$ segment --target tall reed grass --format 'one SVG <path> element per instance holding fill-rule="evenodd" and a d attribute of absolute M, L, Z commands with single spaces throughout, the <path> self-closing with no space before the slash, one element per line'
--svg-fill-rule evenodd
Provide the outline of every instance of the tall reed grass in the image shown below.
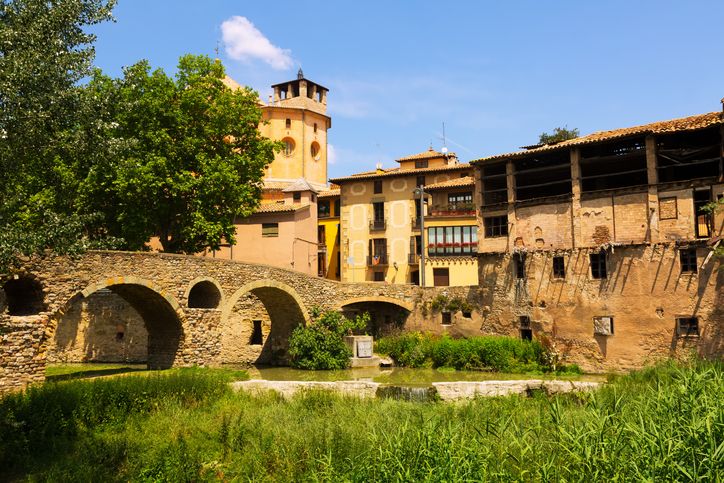
<path fill-rule="evenodd" d="M 10 408 L 23 409 L 0 433 L 4 451 L 8 449 L 9 439 L 22 435 L 37 442 L 27 459 L 19 452 L 24 442 L 14 442 L 2 461 L 19 475 L 32 480 L 143 481 L 504 481 L 721 481 L 724 470 L 724 367 L 721 363 L 698 362 L 688 365 L 668 363 L 617 379 L 594 394 L 479 399 L 465 404 L 413 403 L 390 400 L 356 400 L 314 391 L 286 401 L 275 395 L 251 396 L 209 387 L 210 379 L 156 381 L 161 398 L 149 393 L 148 402 L 123 403 L 100 389 L 89 389 L 95 382 L 72 383 L 72 389 L 61 385 L 45 387 L 0 401 L 4 417 Z M 36 411 L 62 409 L 56 413 L 55 429 L 65 435 L 62 447 L 46 453 L 43 445 L 53 445 L 53 433 L 36 426 L 54 418 L 32 416 L 29 400 Z M 70 397 L 69 407 L 49 400 L 76 391 L 100 394 L 98 402 Z M 126 394 L 137 399 L 143 391 L 127 388 Z M 125 387 L 130 378 L 112 380 Z M 89 404 L 96 409 L 86 410 L 74 404 Z M 61 421 L 67 421 L 74 429 L 67 432 Z M 114 416 L 104 416 L 103 406 Z M 181 387 L 172 391 L 166 384 Z"/>

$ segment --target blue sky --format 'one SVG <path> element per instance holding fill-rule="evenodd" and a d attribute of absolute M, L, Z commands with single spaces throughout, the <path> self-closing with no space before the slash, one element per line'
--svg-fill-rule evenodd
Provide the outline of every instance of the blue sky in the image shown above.
<path fill-rule="evenodd" d="M 339 2 L 261 1 L 119 0 L 115 12 L 116 22 L 97 26 L 96 63 L 109 75 L 120 76 L 122 67 L 147 58 L 153 66 L 173 73 L 178 57 L 186 53 L 213 55 L 219 41 L 221 58 L 231 77 L 258 90 L 263 99 L 268 99 L 270 85 L 294 78 L 301 64 L 306 77 L 330 88 L 328 108 L 333 124 L 328 138 L 334 154 L 329 177 L 371 169 L 378 161 L 391 168 L 395 158 L 441 146 L 442 122 L 446 124 L 447 146 L 464 161 L 511 150 L 536 142 L 540 133 L 564 125 L 587 133 L 718 110 L 724 93 L 724 40 L 721 24 L 724 14 L 723 1 L 508 1 L 381 1 Z"/>

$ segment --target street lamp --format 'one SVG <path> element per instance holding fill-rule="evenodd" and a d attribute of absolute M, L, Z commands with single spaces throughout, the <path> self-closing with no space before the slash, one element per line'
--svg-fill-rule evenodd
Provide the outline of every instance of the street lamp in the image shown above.
<path fill-rule="evenodd" d="M 424 197 L 425 199 L 424 184 L 414 189 L 414 195 L 420 197 L 419 207 L 420 219 L 421 246 L 420 263 L 420 286 L 425 287 L 425 238 L 424 215 L 425 217 L 424 208 Z"/>

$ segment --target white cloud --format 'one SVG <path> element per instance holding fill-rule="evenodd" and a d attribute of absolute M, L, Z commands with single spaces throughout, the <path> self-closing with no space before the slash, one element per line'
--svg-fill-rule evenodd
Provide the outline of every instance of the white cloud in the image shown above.
<path fill-rule="evenodd" d="M 327 158 L 328 164 L 332 165 L 336 164 L 337 160 L 337 154 L 335 149 L 333 145 L 328 143 L 327 148 Z"/>
<path fill-rule="evenodd" d="M 271 43 L 245 16 L 233 16 L 226 20 L 221 25 L 222 37 L 227 55 L 235 60 L 250 61 L 256 59 L 261 60 L 277 70 L 284 70 L 292 68 L 294 64 L 290 50 L 281 48 Z"/>

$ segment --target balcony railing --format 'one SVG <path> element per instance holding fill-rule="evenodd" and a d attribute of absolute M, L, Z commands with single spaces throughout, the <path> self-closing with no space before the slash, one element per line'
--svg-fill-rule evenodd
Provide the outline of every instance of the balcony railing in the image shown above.
<path fill-rule="evenodd" d="M 472 203 L 453 203 L 455 204 L 439 205 L 433 205 L 428 216 L 433 217 L 443 217 L 456 216 L 460 217 L 467 216 L 475 216 L 476 212 L 475 207 Z"/>
<path fill-rule="evenodd" d="M 328 218 L 330 217 L 330 213 L 327 211 L 318 211 L 318 217 L 319 219 Z"/>
<path fill-rule="evenodd" d="M 411 221 L 412 229 L 419 230 L 421 226 L 421 219 L 419 216 L 411 219 Z"/>
<path fill-rule="evenodd" d="M 367 265 L 370 266 L 375 266 L 388 265 L 388 260 L 387 255 L 388 254 L 385 253 L 381 254 L 375 255 L 371 257 L 367 256 Z"/>
<path fill-rule="evenodd" d="M 321 242 L 321 240 L 318 244 L 318 252 L 326 252 L 327 250 L 327 246 L 325 242 Z"/>
<path fill-rule="evenodd" d="M 370 221 L 370 225 L 369 227 L 370 231 L 384 231 L 386 228 L 386 220 L 382 219 L 383 220 L 374 220 Z"/>
<path fill-rule="evenodd" d="M 415 253 L 412 253 L 408 254 L 408 264 L 411 265 L 418 265 L 420 261 L 420 255 Z"/>

